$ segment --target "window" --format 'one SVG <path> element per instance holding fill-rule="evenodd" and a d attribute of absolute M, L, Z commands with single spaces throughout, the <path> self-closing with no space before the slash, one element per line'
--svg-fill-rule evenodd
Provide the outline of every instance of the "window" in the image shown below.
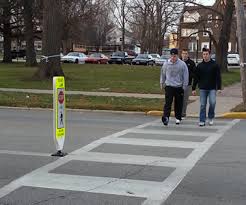
<path fill-rule="evenodd" d="M 216 23 L 218 23 L 219 16 L 216 16 Z"/>
<path fill-rule="evenodd" d="M 181 36 L 183 37 L 187 37 L 191 36 L 191 34 L 194 34 L 192 36 L 197 36 L 198 29 L 182 29 L 181 32 Z M 192 33 L 197 33 L 195 34 Z"/>
<path fill-rule="evenodd" d="M 228 42 L 228 52 L 231 52 L 231 42 Z"/>
<path fill-rule="evenodd" d="M 203 48 L 205 48 L 209 49 L 209 42 L 202 42 L 201 45 L 201 52 Z"/>
<path fill-rule="evenodd" d="M 182 20 L 186 23 L 198 22 L 200 17 L 200 15 L 197 11 L 192 13 L 191 13 L 187 11 L 184 13 L 184 20 Z"/>
<path fill-rule="evenodd" d="M 209 33 L 207 32 L 203 32 L 203 36 L 205 37 L 209 37 Z M 204 30 L 211 32 L 212 35 L 213 33 L 211 28 L 207 28 Z"/>
<path fill-rule="evenodd" d="M 196 51 L 197 49 L 197 42 L 189 42 L 188 47 L 189 51 L 192 52 Z"/>
<path fill-rule="evenodd" d="M 207 23 L 212 23 L 212 14 L 208 14 L 208 18 Z"/>

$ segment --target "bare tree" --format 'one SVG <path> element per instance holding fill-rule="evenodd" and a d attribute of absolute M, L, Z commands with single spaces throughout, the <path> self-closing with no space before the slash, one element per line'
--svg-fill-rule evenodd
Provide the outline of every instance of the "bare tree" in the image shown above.
<path fill-rule="evenodd" d="M 25 33 L 26 47 L 26 66 L 35 66 L 37 65 L 36 56 L 34 45 L 34 22 L 33 24 L 34 17 L 33 13 L 34 5 L 34 0 L 23 0 L 23 4 L 24 10 L 23 14 L 24 18 Z"/>
<path fill-rule="evenodd" d="M 134 0 L 133 3 L 132 10 L 131 8 L 132 14 L 131 27 L 141 44 L 141 48 L 145 51 L 161 53 L 162 52 L 164 37 L 168 30 L 171 29 L 177 25 L 185 3 L 179 1 L 179 2 L 168 0 Z"/>
<path fill-rule="evenodd" d="M 197 7 L 193 9 L 196 10 L 202 9 L 204 10 L 215 13 L 219 18 L 217 19 L 213 18 L 211 20 L 219 22 L 220 26 L 219 25 L 220 32 L 217 34 L 218 38 L 216 38 L 212 32 L 207 30 L 206 29 L 206 23 L 208 19 L 206 18 L 200 18 L 197 22 L 193 24 L 193 27 L 196 28 L 200 25 L 201 29 L 199 29 L 197 33 L 201 32 L 205 32 L 209 34 L 210 39 L 214 46 L 216 51 L 216 61 L 220 67 L 222 71 L 227 72 L 228 70 L 227 63 L 228 43 L 230 39 L 231 33 L 231 29 L 233 25 L 234 2 L 233 0 L 228 0 L 226 1 L 216 1 L 215 6 L 216 7 L 210 7 L 206 6 L 196 3 L 188 1 L 185 3 L 191 3 Z"/>
<path fill-rule="evenodd" d="M 239 47 L 240 59 L 241 63 L 240 66 L 241 76 L 242 92 L 243 100 L 244 110 L 246 110 L 246 65 L 245 60 L 246 62 L 246 41 L 245 36 L 246 30 L 245 21 L 245 17 L 244 6 L 242 0 L 235 0 L 236 11 L 237 19 L 237 28 L 239 40 Z"/>
<path fill-rule="evenodd" d="M 43 33 L 42 40 L 43 44 L 42 49 L 43 58 L 42 58 L 40 63 L 39 68 L 34 77 L 38 78 L 39 79 L 49 79 L 53 77 L 54 76 L 62 76 L 64 75 L 60 62 L 61 35 L 62 31 L 62 19 L 61 12 L 62 8 L 61 1 L 59 0 L 44 0 L 43 3 L 44 3 L 43 16 Z"/>
<path fill-rule="evenodd" d="M 11 47 L 11 14 L 12 4 L 10 0 L 2 0 L 0 3 L 2 8 L 2 12 L 1 21 L 3 26 L 1 27 L 1 31 L 3 34 L 4 39 L 4 43 L 3 48 L 4 46 L 4 51 L 3 62 L 6 63 L 10 63 L 12 62 Z"/>
<path fill-rule="evenodd" d="M 125 40 L 126 26 L 128 21 L 128 17 L 130 13 L 130 2 L 127 0 L 111 0 L 112 6 L 111 8 L 112 12 L 113 15 L 116 22 L 116 24 L 121 30 L 122 35 L 121 40 L 121 50 L 124 50 L 125 44 Z"/>

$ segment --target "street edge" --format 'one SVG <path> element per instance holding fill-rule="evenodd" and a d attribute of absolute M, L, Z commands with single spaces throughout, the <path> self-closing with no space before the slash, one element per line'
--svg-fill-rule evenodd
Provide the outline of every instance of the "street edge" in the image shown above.
<path fill-rule="evenodd" d="M 246 119 L 246 112 L 226 112 L 228 113 L 224 113 L 220 115 L 216 115 L 216 118 L 234 119 Z M 151 110 L 153 111 L 149 111 L 145 114 L 147 115 L 156 116 L 161 116 L 163 115 L 163 111 Z M 191 114 L 186 117 L 197 117 L 200 115 L 198 114 Z M 174 116 L 174 114 L 172 111 L 171 116 Z"/>

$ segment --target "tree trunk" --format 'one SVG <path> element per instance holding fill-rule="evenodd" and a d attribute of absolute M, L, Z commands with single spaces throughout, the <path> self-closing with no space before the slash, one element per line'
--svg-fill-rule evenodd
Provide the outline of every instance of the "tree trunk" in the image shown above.
<path fill-rule="evenodd" d="M 43 41 L 42 49 L 42 53 L 44 57 L 41 61 L 39 67 L 39 68 L 35 76 L 36 77 L 40 79 L 50 79 L 54 77 L 52 76 L 64 76 L 63 69 L 62 71 L 60 60 L 61 37 L 62 31 L 62 20 L 61 11 L 62 9 L 60 0 L 44 0 L 44 5 L 43 26 L 43 30 L 42 43 Z"/>
<path fill-rule="evenodd" d="M 241 76 L 242 92 L 244 109 L 246 110 L 246 41 L 245 32 L 246 34 L 245 17 L 244 8 L 242 0 L 236 0 L 235 3 L 236 9 L 237 23 L 237 27 L 239 42 L 239 47 L 240 59 L 241 63 L 240 66 Z"/>
<path fill-rule="evenodd" d="M 33 6 L 34 0 L 24 0 L 23 4 L 24 6 L 24 19 L 25 31 L 26 49 L 26 66 L 32 67 L 37 65 L 36 56 L 34 45 L 34 41 L 33 22 Z"/>
<path fill-rule="evenodd" d="M 220 35 L 217 48 L 216 49 L 216 61 L 220 67 L 221 69 L 221 71 L 226 72 L 228 71 L 227 62 L 228 44 L 228 43 L 230 39 L 231 27 L 233 15 L 234 8 L 234 4 L 233 0 L 227 0 L 227 3 L 225 8 L 222 26 L 220 33 Z"/>
<path fill-rule="evenodd" d="M 10 7 L 10 2 L 9 4 L 8 2 L 4 4 L 3 9 L 3 30 L 4 44 L 3 42 L 4 51 L 3 62 L 6 63 L 12 63 L 11 46 L 11 27 L 10 22 L 11 18 Z"/>

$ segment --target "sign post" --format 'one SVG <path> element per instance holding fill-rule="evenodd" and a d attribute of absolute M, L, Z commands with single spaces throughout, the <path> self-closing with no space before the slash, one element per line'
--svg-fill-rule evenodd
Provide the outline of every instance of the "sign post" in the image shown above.
<path fill-rule="evenodd" d="M 62 157 L 68 154 L 63 152 L 62 152 L 64 144 L 65 138 L 65 115 L 65 80 L 63 76 L 55 76 L 57 77 L 53 77 L 53 131 L 54 141 L 56 146 L 57 152 L 51 155 L 53 156 L 57 156 Z"/>

